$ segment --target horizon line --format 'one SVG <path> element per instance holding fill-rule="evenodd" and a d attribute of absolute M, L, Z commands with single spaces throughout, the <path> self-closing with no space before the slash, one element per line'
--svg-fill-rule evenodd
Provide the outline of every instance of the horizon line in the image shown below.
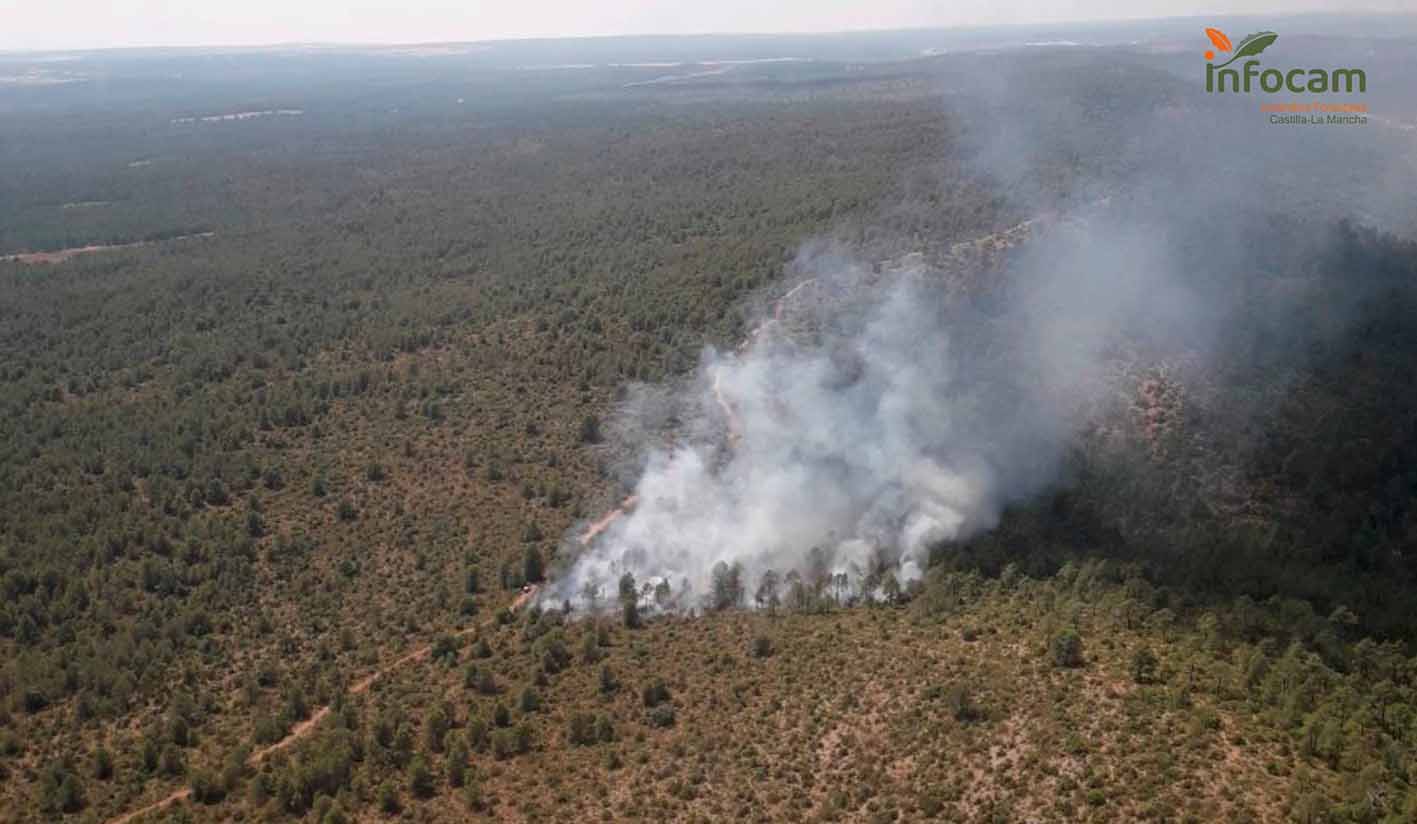
<path fill-rule="evenodd" d="M 956 32 L 1033 27 L 1059 27 L 1156 22 L 1179 22 L 1188 20 L 1289 19 L 1301 17 L 1394 17 L 1417 18 L 1417 11 L 1360 10 L 1322 10 L 1300 11 L 1278 14 L 1231 13 L 1154 16 L 1123 16 L 1014 22 L 875 27 L 840 29 L 757 31 L 648 32 L 605 34 L 531 35 L 511 35 L 469 40 L 290 40 L 241 43 L 157 44 L 31 48 L 0 47 L 0 56 L 14 56 L 110 52 L 317 49 L 383 49 L 462 46 L 486 46 L 501 44 L 569 41 L 648 39 L 687 39 L 721 37 L 761 38 L 774 37 L 828 37 L 933 32 Z"/>

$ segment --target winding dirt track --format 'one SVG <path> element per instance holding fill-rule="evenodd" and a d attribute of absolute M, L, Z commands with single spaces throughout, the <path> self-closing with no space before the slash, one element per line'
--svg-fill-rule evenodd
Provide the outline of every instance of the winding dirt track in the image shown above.
<path fill-rule="evenodd" d="M 741 422 L 734 407 L 724 394 L 721 387 L 721 372 L 716 372 L 713 383 L 712 390 L 727 422 L 729 447 L 733 447 L 737 445 L 742 427 Z"/>
<path fill-rule="evenodd" d="M 788 301 L 798 292 L 805 287 L 816 283 L 817 278 L 810 278 L 799 283 L 775 302 L 774 307 L 773 319 L 779 322 L 782 320 L 784 305 Z"/>
<path fill-rule="evenodd" d="M 598 535 L 606 529 L 617 519 L 630 511 L 638 501 L 638 496 L 632 494 L 623 501 L 619 507 L 609 512 L 600 519 L 589 526 L 580 539 L 581 545 L 587 545 Z"/>
<path fill-rule="evenodd" d="M 249 767 L 255 768 L 276 752 L 289 748 L 302 739 L 309 736 L 333 710 L 330 704 L 319 708 L 306 719 L 294 725 L 289 733 L 279 741 L 252 753 L 246 762 Z M 432 643 L 420 646 L 350 685 L 346 695 L 358 695 L 366 693 L 379 679 L 408 665 L 426 659 L 431 655 Z M 158 812 L 191 797 L 191 789 L 183 787 L 150 804 L 108 820 L 105 824 L 127 824 L 145 815 Z M 516 598 L 509 608 L 514 612 L 526 605 L 536 594 L 537 588 L 533 586 Z M 495 625 L 495 617 L 477 625 L 454 632 L 454 638 L 464 638 L 481 629 Z M 631 501 L 627 501 L 627 506 L 633 505 Z M 614 510 L 617 515 L 622 510 Z"/>
<path fill-rule="evenodd" d="M 162 810 L 180 801 L 187 799 L 191 794 L 191 790 L 187 787 L 174 792 L 160 800 L 140 809 L 122 815 L 110 820 L 107 824 L 125 824 L 148 813 Z"/>
<path fill-rule="evenodd" d="M 55 264 L 62 263 L 74 257 L 102 252 L 126 250 L 167 243 L 215 237 L 214 231 L 174 237 L 164 241 L 142 241 L 118 244 L 97 244 L 45 252 L 19 253 L 0 257 L 0 262 L 17 262 L 23 264 Z"/>

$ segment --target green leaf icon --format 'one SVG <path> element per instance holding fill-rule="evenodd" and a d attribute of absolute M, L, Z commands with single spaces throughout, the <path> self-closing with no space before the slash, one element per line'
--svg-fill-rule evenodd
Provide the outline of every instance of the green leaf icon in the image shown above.
<path fill-rule="evenodd" d="M 1278 35 L 1273 32 L 1266 31 L 1252 34 L 1244 38 L 1239 45 L 1236 52 L 1236 57 L 1254 56 L 1258 55 L 1277 40 Z"/>
<path fill-rule="evenodd" d="M 1245 37 L 1238 45 L 1233 56 L 1220 67 L 1222 67 L 1240 58 L 1256 56 L 1260 54 L 1277 40 L 1278 34 L 1271 31 L 1256 32 Z"/>

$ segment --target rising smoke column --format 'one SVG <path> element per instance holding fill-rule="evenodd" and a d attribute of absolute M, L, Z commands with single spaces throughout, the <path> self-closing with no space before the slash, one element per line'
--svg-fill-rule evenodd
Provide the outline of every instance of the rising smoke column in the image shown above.
<path fill-rule="evenodd" d="M 1227 319 L 1260 317 L 1269 339 L 1291 342 L 1297 364 L 1310 330 L 1294 328 L 1308 294 L 1294 264 L 1258 279 L 1246 275 L 1272 266 L 1263 242 L 1275 207 L 1320 187 L 1332 196 L 1303 200 L 1304 218 L 1315 226 L 1351 213 L 1380 226 L 1411 229 L 1411 180 L 1411 141 L 1396 133 L 1272 134 L 1260 120 L 1239 117 L 1220 134 L 1208 127 L 1216 101 L 1155 67 L 1128 66 L 1129 84 L 1072 58 L 971 55 L 950 70 L 962 111 L 990 111 L 965 137 L 979 169 L 1023 213 L 1068 212 L 977 289 L 918 260 L 881 275 L 843 251 L 808 246 L 790 270 L 788 284 L 814 283 L 771 311 L 736 352 L 707 351 L 686 390 L 634 386 L 617 428 L 638 460 L 633 486 L 634 502 L 583 544 L 584 525 L 566 538 L 566 566 L 544 596 L 576 602 L 588 581 L 610 594 L 623 571 L 703 594 L 717 562 L 742 563 L 750 592 L 762 570 L 806 572 L 821 549 L 835 572 L 851 574 L 884 560 L 906 581 L 918 575 L 930 547 L 988 530 L 1010 502 L 1022 501 L 1057 482 L 1063 455 L 1083 440 L 1124 453 L 1131 379 L 1152 364 L 1181 365 L 1204 413 L 1208 371 L 1229 359 Z M 926 238 L 934 222 L 911 218 L 916 201 L 906 202 L 907 236 L 888 229 L 857 242 L 890 255 L 908 249 L 934 254 L 954 238 Z M 1333 327 L 1341 329 L 1349 309 L 1325 306 Z M 1078 118 L 1078 101 L 1116 116 Z M 668 428 L 675 433 L 672 447 L 658 442 Z M 1212 455 L 1195 457 L 1210 472 Z"/>
<path fill-rule="evenodd" d="M 1052 479 L 1070 422 L 1056 395 L 1063 386 L 1046 375 L 1054 365 L 1032 355 L 1039 346 L 1075 352 L 1081 329 L 1069 328 L 1070 347 L 1046 340 L 1049 323 L 1027 304 L 1011 315 L 992 317 L 946 295 L 941 278 L 918 261 L 880 274 L 836 251 L 809 254 L 795 267 L 812 275 L 816 289 L 835 298 L 821 301 L 796 333 L 787 333 L 780 305 L 737 352 L 706 351 L 683 404 L 693 411 L 687 437 L 674 447 L 650 449 L 634 491 L 634 506 L 596 528 L 583 548 L 584 529 L 569 548 L 577 557 L 547 596 L 577 602 L 588 582 L 608 593 L 627 570 L 640 582 L 666 580 L 678 592 L 706 593 L 713 568 L 718 562 L 742 564 L 749 588 L 765 570 L 805 572 L 809 552 L 824 553 L 833 573 L 845 573 L 855 588 L 868 567 L 886 565 L 903 584 L 921 576 L 931 546 L 968 537 L 995 525 L 1003 504 L 1035 492 Z"/>

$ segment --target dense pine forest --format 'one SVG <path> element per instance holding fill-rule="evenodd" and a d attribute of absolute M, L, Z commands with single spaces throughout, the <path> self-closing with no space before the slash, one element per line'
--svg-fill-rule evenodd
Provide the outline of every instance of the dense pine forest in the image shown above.
<path fill-rule="evenodd" d="M 1388 129 L 1275 145 L 1257 165 L 1192 163 L 1216 136 L 1193 87 L 1163 56 L 1042 50 L 901 60 L 851 57 L 758 64 L 662 83 L 663 67 L 512 68 L 473 58 L 347 54 L 93 54 L 42 84 L 0 87 L 0 819 L 106 821 L 139 810 L 151 821 L 718 820 L 1403 821 L 1417 815 L 1416 507 L 1417 223 L 1399 194 L 1412 177 L 1410 134 Z M 934 547 L 925 577 L 875 599 L 809 567 L 742 582 L 731 569 L 692 611 L 662 611 L 631 575 L 605 594 L 615 608 L 596 615 L 517 597 L 574 561 L 576 531 L 629 492 L 616 423 L 636 388 L 688 380 L 707 346 L 735 348 L 786 291 L 803 245 L 830 243 L 876 265 L 914 253 L 985 318 L 1099 225 L 1161 235 L 1213 316 L 1205 342 L 1176 347 L 1138 328 L 1105 357 L 1108 389 L 1040 495 L 1007 506 L 996 529 Z M 1373 181 L 1308 210 L 1299 195 L 1314 184 L 1281 171 L 1340 150 L 1338 175 Z M 970 347 L 1007 350 L 984 326 Z"/>

